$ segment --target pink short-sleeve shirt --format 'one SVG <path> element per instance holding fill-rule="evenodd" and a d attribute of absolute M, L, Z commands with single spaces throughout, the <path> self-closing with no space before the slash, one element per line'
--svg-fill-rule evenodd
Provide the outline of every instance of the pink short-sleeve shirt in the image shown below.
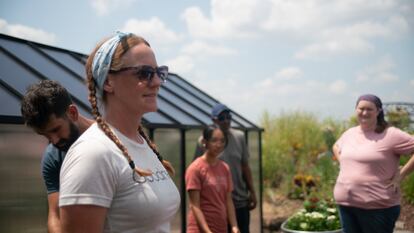
<path fill-rule="evenodd" d="M 187 169 L 185 178 L 186 184 L 186 190 L 200 190 L 200 207 L 203 213 L 209 227 L 214 232 L 219 232 L 227 233 L 227 207 L 226 202 L 227 198 L 227 194 L 233 190 L 233 186 L 229 166 L 223 161 L 219 160 L 217 164 L 213 165 L 208 164 L 202 157 L 198 157 Z M 189 211 L 187 227 L 187 233 L 195 233 L 200 232 L 194 215 L 193 215 L 192 211 Z"/>
<path fill-rule="evenodd" d="M 398 172 L 399 162 L 400 155 L 414 152 L 414 137 L 394 127 L 389 127 L 383 132 L 379 134 L 372 131 L 368 132 L 363 132 L 358 125 L 350 129 L 345 132 L 336 143 L 339 149 L 339 153 L 340 171 L 334 189 L 334 196 L 337 203 L 341 205 L 370 209 L 386 208 L 400 204 L 400 189 L 396 193 L 389 185 L 393 176 Z"/>

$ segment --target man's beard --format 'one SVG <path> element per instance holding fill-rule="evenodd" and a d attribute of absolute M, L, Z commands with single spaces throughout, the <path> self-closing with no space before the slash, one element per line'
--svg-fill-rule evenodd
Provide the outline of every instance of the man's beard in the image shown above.
<path fill-rule="evenodd" d="M 59 150 L 67 152 L 73 143 L 77 140 L 80 135 L 79 129 L 77 127 L 73 122 L 69 121 L 69 125 L 70 133 L 68 138 L 64 139 L 62 139 L 55 145 Z"/>

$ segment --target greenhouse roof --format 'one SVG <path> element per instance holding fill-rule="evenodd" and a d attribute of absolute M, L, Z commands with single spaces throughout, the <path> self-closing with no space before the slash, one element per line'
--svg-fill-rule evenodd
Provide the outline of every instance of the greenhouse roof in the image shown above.
<path fill-rule="evenodd" d="M 89 105 L 85 81 L 84 66 L 86 62 L 87 55 L 22 39 L 0 34 L 0 106 L 0 123 L 6 123 L 19 124 L 23 123 L 20 111 L 20 101 L 27 87 L 31 84 L 45 79 L 57 80 L 71 93 L 73 100 L 84 116 L 92 117 Z M 210 110 L 218 101 L 178 75 L 170 72 L 168 80 L 159 90 L 158 112 L 148 113 L 143 116 L 143 124 L 149 128 L 181 128 L 185 129 L 200 128 L 211 123 Z M 232 126 L 245 130 L 263 130 L 236 112 L 231 110 L 233 117 Z"/>

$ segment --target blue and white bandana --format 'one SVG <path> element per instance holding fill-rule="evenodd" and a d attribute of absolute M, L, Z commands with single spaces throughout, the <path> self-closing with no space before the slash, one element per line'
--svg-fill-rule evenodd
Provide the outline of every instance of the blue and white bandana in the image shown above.
<path fill-rule="evenodd" d="M 95 80 L 97 89 L 96 94 L 98 99 L 102 99 L 103 95 L 103 86 L 107 77 L 108 73 L 110 69 L 112 58 L 115 51 L 119 42 L 124 38 L 131 35 L 131 33 L 126 33 L 117 31 L 115 35 L 111 38 L 102 44 L 98 50 L 95 54 L 92 64 L 92 73 Z"/>

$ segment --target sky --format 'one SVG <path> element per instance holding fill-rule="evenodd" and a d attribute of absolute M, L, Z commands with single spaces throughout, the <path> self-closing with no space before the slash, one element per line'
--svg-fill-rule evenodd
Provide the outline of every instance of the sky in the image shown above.
<path fill-rule="evenodd" d="M 117 30 L 134 33 L 147 39 L 154 51 L 159 65 L 168 65 L 171 72 L 177 74 L 248 119 L 258 124 L 265 111 L 275 116 L 294 111 L 310 112 L 322 119 L 329 117 L 340 120 L 348 119 L 354 112 L 355 102 L 359 95 L 369 93 L 376 94 L 385 102 L 401 101 L 414 103 L 414 1 L 410 0 L 209 0 L 75 0 L 67 1 L 45 0 L 0 0 L 0 33 L 83 53 L 88 55 L 98 42 L 111 35 Z"/>

